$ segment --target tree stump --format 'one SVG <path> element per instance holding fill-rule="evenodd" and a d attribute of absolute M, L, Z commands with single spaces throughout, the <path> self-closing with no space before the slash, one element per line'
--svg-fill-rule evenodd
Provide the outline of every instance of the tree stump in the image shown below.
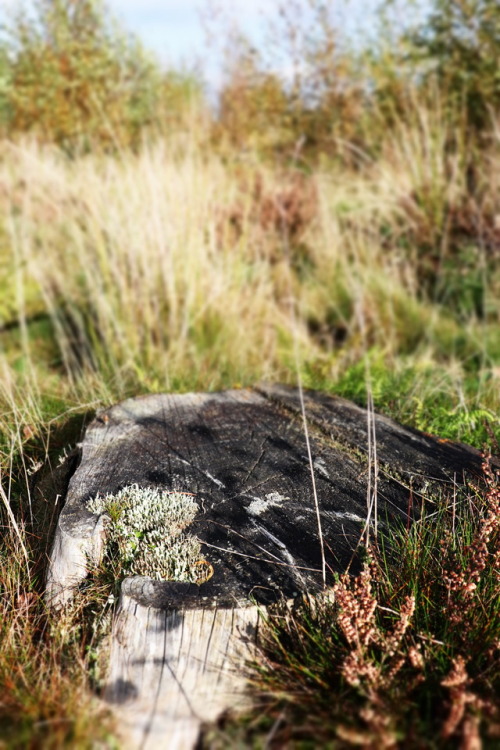
<path fill-rule="evenodd" d="M 99 414 L 88 427 L 80 449 L 80 462 L 71 478 L 56 530 L 47 579 L 47 597 L 54 606 L 63 606 L 87 572 L 90 560 L 98 561 L 103 550 L 104 520 L 85 509 L 88 501 L 98 494 L 114 494 L 131 483 L 194 494 L 201 510 L 188 530 L 200 539 L 204 557 L 213 568 L 213 577 L 199 585 L 137 577 L 125 579 L 112 631 L 110 662 L 105 699 L 113 704 L 122 724 L 125 746 L 147 748 L 187 748 L 195 746 L 201 722 L 214 721 L 224 710 L 244 700 L 244 661 L 252 654 L 261 610 L 276 600 L 322 591 L 335 571 L 345 571 L 353 562 L 369 518 L 384 532 L 396 523 L 407 525 L 419 516 L 423 496 L 437 498 L 472 476 L 481 476 L 481 454 L 471 447 L 439 439 L 402 426 L 384 416 L 367 411 L 343 399 L 311 391 L 303 392 L 310 451 L 306 439 L 299 390 L 273 384 L 256 388 L 209 394 L 153 395 L 127 400 Z M 311 468 L 316 485 L 317 505 L 312 488 Z M 320 544 L 318 513 L 324 545 Z"/>

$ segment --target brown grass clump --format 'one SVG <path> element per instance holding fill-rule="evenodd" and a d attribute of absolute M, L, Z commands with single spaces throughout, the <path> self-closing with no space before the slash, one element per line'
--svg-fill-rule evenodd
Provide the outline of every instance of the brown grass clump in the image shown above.
<path fill-rule="evenodd" d="M 289 171 L 281 175 L 274 175 L 272 180 L 267 180 L 262 170 L 248 173 L 243 171 L 239 180 L 239 190 L 240 196 L 231 207 L 221 209 L 217 230 L 219 241 L 222 246 L 236 246 L 247 234 L 247 240 L 254 249 L 257 258 L 262 258 L 273 264 L 283 260 L 289 261 L 294 265 L 307 252 L 306 235 L 318 213 L 318 192 L 314 179 L 296 171 Z"/>
<path fill-rule="evenodd" d="M 92 631 L 82 631 L 81 611 L 69 611 L 57 614 L 49 612 L 27 568 L 18 537 L 10 528 L 3 528 L 0 549 L 0 560 L 2 567 L 2 579 L 0 585 L 0 747 L 60 748 L 67 747 L 92 748 L 99 742 L 111 741 L 112 723 L 108 712 L 89 689 L 92 679 L 92 670 L 96 678 Z M 22 526 L 20 530 L 26 546 L 30 547 L 30 536 Z"/>

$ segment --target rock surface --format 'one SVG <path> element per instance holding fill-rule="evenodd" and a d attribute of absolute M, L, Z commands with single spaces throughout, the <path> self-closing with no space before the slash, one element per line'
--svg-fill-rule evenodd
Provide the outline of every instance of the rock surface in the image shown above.
<path fill-rule="evenodd" d="M 125 580 L 113 631 L 107 698 L 121 713 L 129 746 L 163 747 L 168 734 L 168 748 L 194 746 L 200 722 L 209 721 L 238 700 L 244 686 L 237 667 L 250 654 L 261 605 L 323 588 L 323 566 L 315 501 L 300 399 L 297 389 L 265 384 L 258 388 L 210 394 L 154 395 L 127 400 L 99 414 L 89 426 L 80 448 L 81 460 L 71 480 L 57 527 L 47 580 L 47 597 L 58 607 L 71 597 L 76 584 L 85 576 L 89 559 L 99 559 L 103 541 L 103 520 L 86 511 L 86 502 L 98 493 L 115 493 L 131 483 L 193 493 L 201 509 L 188 531 L 201 539 L 204 558 L 213 566 L 213 578 L 200 585 L 132 578 Z M 350 565 L 366 526 L 367 506 L 373 502 L 371 516 L 383 530 L 418 517 L 423 493 L 427 504 L 453 492 L 453 486 L 481 473 L 481 457 L 478 451 L 406 428 L 381 415 L 373 414 L 343 399 L 306 390 L 304 400 L 323 539 L 327 578 Z"/>

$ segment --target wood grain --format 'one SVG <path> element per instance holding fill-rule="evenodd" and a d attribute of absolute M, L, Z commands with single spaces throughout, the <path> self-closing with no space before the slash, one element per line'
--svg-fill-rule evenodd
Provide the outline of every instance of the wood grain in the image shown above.
<path fill-rule="evenodd" d="M 138 603 L 134 589 L 141 585 L 140 579 L 127 579 L 122 586 L 120 605 L 113 630 L 108 683 L 104 697 L 115 708 L 125 745 L 135 747 L 181 749 L 195 746 L 202 722 L 213 721 L 230 706 L 236 709 L 246 706 L 244 670 L 245 660 L 252 658 L 260 610 L 255 606 L 236 608 L 157 608 Z"/>

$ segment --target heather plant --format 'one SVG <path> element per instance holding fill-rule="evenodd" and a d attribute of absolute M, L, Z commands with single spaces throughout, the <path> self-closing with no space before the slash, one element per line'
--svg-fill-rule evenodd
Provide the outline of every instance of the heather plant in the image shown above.
<path fill-rule="evenodd" d="M 315 742 L 334 747 L 423 747 L 480 747 L 482 741 L 493 744 L 498 720 L 500 609 L 498 599 L 498 546 L 500 530 L 499 477 L 485 461 L 483 486 L 449 497 L 446 507 L 440 497 L 436 515 L 432 497 L 426 497 L 427 510 L 413 526 L 368 548 L 366 561 L 359 575 L 341 574 L 324 600 L 307 600 L 292 608 L 283 604 L 269 617 L 261 637 L 261 653 L 252 673 L 260 715 L 242 731 L 226 723 L 223 729 L 208 736 L 209 747 L 222 747 L 236 736 L 256 743 L 261 732 L 272 738 L 269 746 L 298 745 L 314 735 Z"/>

